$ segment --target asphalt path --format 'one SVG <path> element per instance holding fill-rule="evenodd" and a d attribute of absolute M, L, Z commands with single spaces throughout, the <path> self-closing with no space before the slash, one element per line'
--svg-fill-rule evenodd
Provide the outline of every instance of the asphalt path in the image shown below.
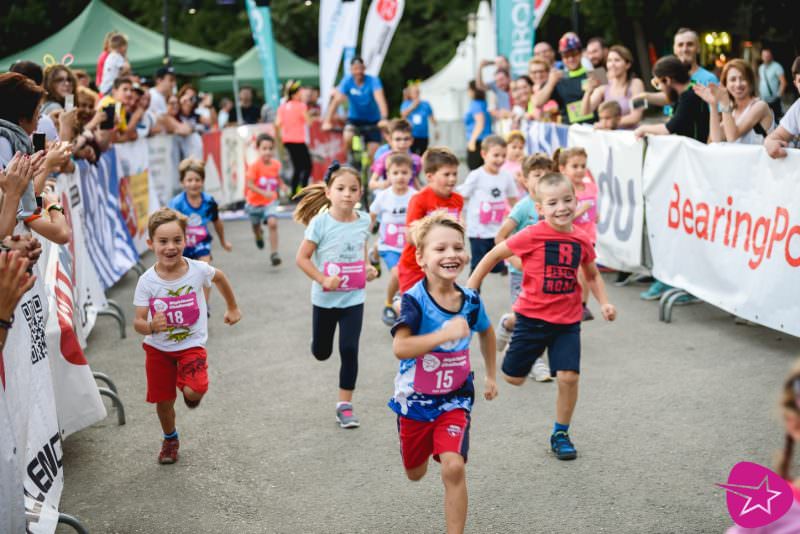
<path fill-rule="evenodd" d="M 88 357 L 93 369 L 114 377 L 126 406 L 127 424 L 119 428 L 113 413 L 104 421 L 65 440 L 65 487 L 60 510 L 78 516 L 93 533 L 443 533 L 443 488 L 434 463 L 423 481 L 413 483 L 405 479 L 399 454 L 395 416 L 387 407 L 397 366 L 388 330 L 380 321 L 386 275 L 369 285 L 360 354 L 360 373 L 354 403 L 362 428 L 342 431 L 334 421 L 339 354 L 321 364 L 310 355 L 310 281 L 294 266 L 294 253 L 302 237 L 302 227 L 288 220 L 280 221 L 282 266 L 271 268 L 267 252 L 256 250 L 247 221 L 227 222 L 226 229 L 235 251 L 215 251 L 215 264 L 231 278 L 244 316 L 233 328 L 222 324 L 224 304 L 218 293 L 212 294 L 209 352 L 210 391 L 194 412 L 177 405 L 181 448 L 177 465 L 157 465 L 161 435 L 154 407 L 146 404 L 143 341 L 128 325 L 128 338 L 121 340 L 113 320 L 101 317 L 89 340 Z M 672 325 L 658 322 L 656 303 L 639 301 L 641 287 L 608 287 L 620 315 L 614 324 L 598 320 L 584 324 L 580 396 L 570 432 L 580 455 L 574 462 L 558 462 L 549 451 L 548 438 L 553 425 L 556 385 L 530 382 L 518 388 L 500 382 L 500 396 L 492 402 L 478 400 L 474 409 L 467 477 L 470 498 L 467 531 L 475 533 L 629 533 L 722 532 L 730 524 L 723 490 L 716 488 L 736 462 L 747 460 L 770 465 L 782 445 L 778 390 L 800 350 L 800 340 L 762 327 L 737 325 L 728 314 L 705 303 L 676 309 Z M 484 284 L 483 296 L 493 324 L 508 306 L 508 279 L 494 274 Z M 124 306 L 131 324 L 136 276 L 131 272 L 108 294 Z M 474 340 L 472 365 L 482 377 L 483 363 Z"/>

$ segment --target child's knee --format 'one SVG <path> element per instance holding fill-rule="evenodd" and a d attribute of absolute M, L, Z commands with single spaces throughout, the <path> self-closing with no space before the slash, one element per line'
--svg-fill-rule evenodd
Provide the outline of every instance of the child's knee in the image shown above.
<path fill-rule="evenodd" d="M 269 229 L 272 230 L 276 230 L 278 226 L 276 217 L 272 217 L 268 219 L 267 224 Z"/>
<path fill-rule="evenodd" d="M 579 379 L 579 373 L 574 371 L 564 370 L 558 370 L 557 373 L 558 384 L 566 386 L 577 386 Z"/>
<path fill-rule="evenodd" d="M 202 391 L 197 391 L 188 386 L 184 386 L 183 391 L 184 395 L 188 400 L 193 401 L 198 401 L 202 399 L 206 393 L 207 389 Z"/>
<path fill-rule="evenodd" d="M 515 377 L 504 374 L 503 375 L 504 379 L 511 385 L 520 386 L 525 383 L 526 379 L 526 377 Z"/>
<path fill-rule="evenodd" d="M 311 350 L 312 354 L 317 360 L 322 361 L 329 359 L 332 353 L 332 349 L 327 349 L 323 350 L 322 348 L 313 346 Z"/>
<path fill-rule="evenodd" d="M 440 459 L 441 463 L 441 473 L 442 479 L 445 484 L 457 484 L 463 481 L 465 477 L 465 463 L 463 458 L 460 454 L 454 453 L 446 453 L 441 455 Z"/>
<path fill-rule="evenodd" d="M 408 479 L 415 482 L 421 480 L 425 475 L 427 471 L 427 462 L 419 466 L 411 469 L 406 469 L 406 474 Z"/>

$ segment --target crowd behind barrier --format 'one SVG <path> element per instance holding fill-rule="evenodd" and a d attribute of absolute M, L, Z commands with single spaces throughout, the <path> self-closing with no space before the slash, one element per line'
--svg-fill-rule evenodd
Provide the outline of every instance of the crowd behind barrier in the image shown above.
<path fill-rule="evenodd" d="M 728 143 L 704 144 L 682 136 L 655 136 L 637 141 L 632 133 L 623 131 L 598 131 L 582 125 L 565 126 L 533 122 L 528 131 L 528 150 L 550 153 L 559 146 L 582 146 L 589 153 L 588 168 L 599 189 L 597 258 L 603 265 L 624 271 L 651 272 L 657 279 L 684 289 L 699 298 L 741 318 L 800 337 L 800 323 L 796 321 L 800 291 L 792 281 L 800 264 L 800 185 L 800 151 L 790 149 L 785 160 L 770 159 L 763 147 Z"/>
<path fill-rule="evenodd" d="M 58 175 L 57 190 L 73 235 L 69 244 L 57 245 L 42 238 L 43 252 L 34 268 L 37 284 L 21 298 L 0 362 L 0 427 L 11 430 L 0 434 L 0 532 L 53 533 L 58 520 L 58 507 L 63 486 L 63 438 L 106 418 L 106 412 L 84 351 L 99 312 L 107 306 L 105 292 L 135 266 L 146 247 L 146 225 L 149 214 L 166 205 L 179 188 L 177 169 L 181 139 L 171 135 L 160 135 L 114 145 L 94 163 L 80 159 L 72 173 Z M 255 159 L 254 139 L 261 132 L 275 133 L 270 124 L 226 128 L 203 136 L 203 154 L 208 170 L 206 188 L 225 204 L 243 200 L 245 162 Z M 314 178 L 321 179 L 325 168 L 335 158 L 341 158 L 341 134 L 322 131 L 318 122 L 312 126 L 310 147 L 314 157 Z"/>

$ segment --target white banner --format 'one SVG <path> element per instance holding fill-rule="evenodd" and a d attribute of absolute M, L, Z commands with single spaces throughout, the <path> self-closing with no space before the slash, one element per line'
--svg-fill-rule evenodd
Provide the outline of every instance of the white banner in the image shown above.
<path fill-rule="evenodd" d="M 588 155 L 587 167 L 598 188 L 597 226 L 598 236 L 597 250 L 599 262 L 605 266 L 629 272 L 647 272 L 643 265 L 643 241 L 644 207 L 642 192 L 642 169 L 644 153 L 644 142 L 636 140 L 631 132 L 595 130 L 586 125 L 574 125 L 569 128 L 568 139 L 569 146 L 583 147 Z"/>
<path fill-rule="evenodd" d="M 151 204 L 156 207 L 167 206 L 177 190 L 180 188 L 178 174 L 179 157 L 176 143 L 172 135 L 158 135 L 147 138 L 149 170 L 149 183 Z"/>
<path fill-rule="evenodd" d="M 373 76 L 378 76 L 404 9 L 405 0 L 372 0 L 367 14 L 362 37 L 361 49 L 366 68 L 366 73 Z"/>
<path fill-rule="evenodd" d="M 800 153 L 792 150 L 787 158 L 779 160 L 770 159 L 763 147 L 724 143 L 707 145 L 679 136 L 653 136 L 649 138 L 644 171 L 644 189 L 654 277 L 669 284 L 685 289 L 703 300 L 745 319 L 800 336 L 800 285 L 795 283 L 800 265 Z"/>
<path fill-rule="evenodd" d="M 17 495 L 24 500 L 26 528 L 31 533 L 51 533 L 55 531 L 58 515 L 58 506 L 63 488 L 63 452 L 57 418 L 45 328 L 47 317 L 47 302 L 41 277 L 42 273 L 37 264 L 34 271 L 37 276 L 37 281 L 33 288 L 23 296 L 15 312 L 13 328 L 9 330 L 3 355 L 5 374 L 5 402 L 10 420 L 10 430 L 18 447 L 16 457 L 16 477 L 21 483 Z M 19 522 L 20 518 L 16 517 L 11 520 Z"/>
<path fill-rule="evenodd" d="M 349 38 L 348 32 L 342 30 L 347 28 L 358 27 L 358 21 L 360 17 L 360 2 L 344 2 L 340 0 L 321 0 L 320 7 L 318 41 L 319 50 L 320 102 L 323 114 L 327 108 L 335 82 L 344 47 Z"/>

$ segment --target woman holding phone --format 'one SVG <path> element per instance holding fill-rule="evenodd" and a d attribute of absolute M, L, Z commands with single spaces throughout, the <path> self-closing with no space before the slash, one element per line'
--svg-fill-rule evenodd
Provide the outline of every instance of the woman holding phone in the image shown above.
<path fill-rule="evenodd" d="M 74 106 L 74 94 L 76 90 L 77 84 L 76 78 L 69 68 L 61 64 L 45 67 L 43 84 L 47 94 L 46 98 L 41 110 L 41 114 L 48 115 L 55 111 L 64 111 L 67 106 L 66 101 L 70 98 Z"/>
<path fill-rule="evenodd" d="M 625 46 L 615 45 L 609 48 L 606 64 L 607 83 L 603 84 L 601 79 L 590 72 L 588 76 L 587 86 L 582 103 L 582 113 L 586 114 L 593 113 L 603 102 L 612 100 L 618 102 L 622 111 L 621 115 L 620 128 L 625 129 L 635 129 L 641 121 L 645 109 L 642 108 L 635 109 L 631 103 L 632 96 L 644 92 L 644 84 L 641 79 L 633 77 L 631 70 L 633 63 L 633 57 L 631 53 Z"/>

